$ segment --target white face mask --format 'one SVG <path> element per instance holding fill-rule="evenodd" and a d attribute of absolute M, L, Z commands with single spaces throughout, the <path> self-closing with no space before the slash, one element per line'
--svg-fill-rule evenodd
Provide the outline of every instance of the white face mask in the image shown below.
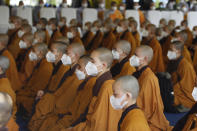
<path fill-rule="evenodd" d="M 142 33 L 142 37 L 148 37 L 149 33 L 147 30 L 143 30 Z"/>
<path fill-rule="evenodd" d="M 187 12 L 187 8 L 185 7 L 183 7 L 182 10 L 183 12 Z"/>
<path fill-rule="evenodd" d="M 42 29 L 42 25 L 41 24 L 37 24 L 36 26 L 37 30 L 38 30 Z"/>
<path fill-rule="evenodd" d="M 167 56 L 169 60 L 175 60 L 177 57 L 176 52 L 172 51 L 168 51 Z"/>
<path fill-rule="evenodd" d="M 193 36 L 196 37 L 197 35 L 197 31 L 193 31 Z"/>
<path fill-rule="evenodd" d="M 92 27 L 91 30 L 91 32 L 95 35 L 97 31 L 97 28 L 96 27 Z"/>
<path fill-rule="evenodd" d="M 12 23 L 11 22 L 8 26 L 9 29 L 15 29 L 15 25 Z"/>
<path fill-rule="evenodd" d="M 71 60 L 70 56 L 69 56 L 66 54 L 64 54 L 61 59 L 61 60 L 64 65 L 71 65 L 72 64 L 72 60 Z"/>
<path fill-rule="evenodd" d="M 26 33 L 20 30 L 18 32 L 18 37 L 20 38 Z"/>
<path fill-rule="evenodd" d="M 73 33 L 71 32 L 67 32 L 67 37 L 70 39 L 74 38 Z"/>
<path fill-rule="evenodd" d="M 183 25 L 182 27 L 181 25 L 180 30 L 185 30 L 186 29 Z"/>
<path fill-rule="evenodd" d="M 124 108 L 128 103 L 128 101 L 126 101 L 122 104 L 121 104 L 126 97 L 125 93 L 121 98 L 115 98 L 115 97 L 113 94 L 110 98 L 110 102 L 112 106 L 115 110 L 119 110 Z"/>
<path fill-rule="evenodd" d="M 112 8 L 113 11 L 117 10 L 117 7 L 115 6 L 113 7 Z"/>
<path fill-rule="evenodd" d="M 180 41 L 176 38 L 173 38 L 171 41 L 172 43 L 176 41 Z"/>
<path fill-rule="evenodd" d="M 133 29 L 130 27 L 128 27 L 129 32 L 133 32 Z"/>
<path fill-rule="evenodd" d="M 83 31 L 87 31 L 88 30 L 88 26 L 84 26 L 83 29 Z"/>
<path fill-rule="evenodd" d="M 82 4 L 83 9 L 84 8 L 87 8 L 88 4 L 86 3 Z"/>
<path fill-rule="evenodd" d="M 85 73 L 77 69 L 76 68 L 75 73 L 76 75 L 79 80 L 84 80 L 86 76 Z"/>
<path fill-rule="evenodd" d="M 61 22 L 61 21 L 57 24 L 61 27 L 65 26 L 64 25 L 64 22 Z"/>
<path fill-rule="evenodd" d="M 137 10 L 141 7 L 139 6 L 134 6 L 134 9 Z"/>
<path fill-rule="evenodd" d="M 152 5 L 151 10 L 155 10 L 156 8 L 157 7 L 153 6 Z"/>
<path fill-rule="evenodd" d="M 157 40 L 160 41 L 163 37 L 164 36 L 157 36 Z"/>
<path fill-rule="evenodd" d="M 112 54 L 114 59 L 117 60 L 119 60 L 120 56 L 118 51 L 114 50 L 112 50 Z"/>
<path fill-rule="evenodd" d="M 106 4 L 103 3 L 99 4 L 99 7 L 103 9 L 104 7 L 105 9 L 105 5 Z"/>
<path fill-rule="evenodd" d="M 27 46 L 26 42 L 25 42 L 22 40 L 20 40 L 19 45 L 20 48 L 23 49 L 27 48 Z"/>
<path fill-rule="evenodd" d="M 100 30 L 100 31 L 104 33 L 108 32 L 108 31 L 105 27 L 101 27 Z"/>
<path fill-rule="evenodd" d="M 124 6 L 120 6 L 119 8 L 122 12 L 123 10 L 124 12 L 125 8 Z"/>
<path fill-rule="evenodd" d="M 193 97 L 196 102 L 197 100 L 197 87 L 194 87 L 192 94 Z"/>
<path fill-rule="evenodd" d="M 46 28 L 46 30 L 48 31 L 50 38 L 53 33 L 52 26 L 47 25 Z"/>
<path fill-rule="evenodd" d="M 67 3 L 63 3 L 63 7 L 66 8 L 68 7 L 68 4 Z"/>
<path fill-rule="evenodd" d="M 116 29 L 117 33 L 119 33 L 123 32 L 123 28 L 120 26 L 119 25 Z"/>
<path fill-rule="evenodd" d="M 38 43 L 38 40 L 36 39 L 34 39 L 32 45 L 34 45 Z"/>
<path fill-rule="evenodd" d="M 56 61 L 55 54 L 54 54 L 50 51 L 48 51 L 47 55 L 46 53 L 46 58 L 48 62 L 53 63 Z"/>
<path fill-rule="evenodd" d="M 140 59 L 135 55 L 133 55 L 130 59 L 130 65 L 134 67 L 139 67 L 140 65 Z"/>
<path fill-rule="evenodd" d="M 38 56 L 33 52 L 31 51 L 29 55 L 29 57 L 30 61 L 34 61 L 38 60 Z"/>
<path fill-rule="evenodd" d="M 89 61 L 85 68 L 88 75 L 93 76 L 95 76 L 99 73 L 97 67 L 94 63 L 90 62 Z"/>
<path fill-rule="evenodd" d="M 168 33 L 164 31 L 162 31 L 162 35 L 163 37 L 167 37 L 168 35 Z"/>

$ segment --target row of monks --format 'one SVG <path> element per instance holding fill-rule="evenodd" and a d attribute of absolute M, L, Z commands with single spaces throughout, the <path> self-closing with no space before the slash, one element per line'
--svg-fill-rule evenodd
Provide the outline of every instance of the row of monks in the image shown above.
<path fill-rule="evenodd" d="M 164 72 L 170 76 L 173 84 L 174 106 L 179 112 L 189 111 L 195 104 L 195 99 L 192 94 L 196 85 L 197 53 L 195 43 L 195 31 L 192 33 L 187 26 L 187 21 L 182 21 L 180 27 L 175 27 L 176 23 L 172 20 L 167 23 L 162 19 L 160 23 L 160 29 L 146 20 L 141 26 L 140 31 L 137 30 L 137 22 L 132 18 L 112 21 L 110 18 L 103 21 L 87 22 L 81 32 L 76 19 L 71 20 L 69 26 L 66 25 L 66 19 L 61 17 L 60 26 L 54 17 L 48 21 L 44 18 L 40 18 L 36 26 L 37 30 L 33 35 L 32 28 L 26 21 L 17 16 L 9 18 L 13 28 L 9 30 L 7 34 L 0 34 L 0 64 L 1 69 L 0 82 L 0 91 L 8 93 L 12 98 L 14 104 L 12 117 L 7 126 L 11 130 L 18 130 L 16 123 L 14 122 L 16 118 L 16 113 L 23 117 L 28 123 L 28 129 L 32 131 L 55 131 L 59 130 L 88 131 L 144 130 L 151 130 L 155 131 L 172 129 L 163 112 L 164 108 L 158 79 L 155 74 L 157 73 Z M 189 130 L 196 127 L 191 124 L 196 116 L 196 109 L 188 115 L 185 121 L 178 130 Z M 1 63 L 9 63 L 9 67 L 5 65 Z M 7 58 L 10 62 L 5 62 Z"/>

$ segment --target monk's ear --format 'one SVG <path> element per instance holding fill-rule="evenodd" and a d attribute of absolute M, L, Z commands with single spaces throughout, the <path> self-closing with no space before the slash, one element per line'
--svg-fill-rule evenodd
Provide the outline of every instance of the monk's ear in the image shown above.
<path fill-rule="evenodd" d="M 127 92 L 126 94 L 126 98 L 131 99 L 132 99 L 132 94 Z"/>

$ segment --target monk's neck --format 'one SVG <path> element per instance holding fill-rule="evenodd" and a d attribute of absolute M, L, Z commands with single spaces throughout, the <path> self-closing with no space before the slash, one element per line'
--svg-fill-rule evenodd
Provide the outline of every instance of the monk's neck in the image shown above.
<path fill-rule="evenodd" d="M 148 66 L 147 64 L 143 65 L 142 65 L 137 68 L 137 71 L 141 70 L 143 67 Z"/>
<path fill-rule="evenodd" d="M 132 100 L 134 101 L 128 101 L 128 103 L 123 109 L 124 111 L 129 107 L 132 105 L 136 104 L 136 100 Z"/>
<path fill-rule="evenodd" d="M 109 69 L 106 69 L 106 70 L 99 73 L 98 76 L 99 77 L 105 73 L 109 71 Z"/>
<path fill-rule="evenodd" d="M 118 60 L 119 63 L 124 59 L 128 56 L 126 56 L 121 58 Z"/>

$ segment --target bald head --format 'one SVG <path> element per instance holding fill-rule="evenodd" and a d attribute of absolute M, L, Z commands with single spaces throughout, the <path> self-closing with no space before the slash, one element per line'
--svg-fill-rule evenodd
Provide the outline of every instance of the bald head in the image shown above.
<path fill-rule="evenodd" d="M 146 57 L 147 59 L 147 63 L 150 63 L 153 57 L 153 50 L 150 46 L 144 45 L 139 46 L 136 50 L 136 54 L 137 54 L 141 57 Z"/>
<path fill-rule="evenodd" d="M 156 32 L 156 26 L 153 24 L 149 24 L 147 25 L 147 29 L 151 34 L 155 34 Z"/>
<path fill-rule="evenodd" d="M 73 43 L 69 45 L 68 48 L 72 48 L 70 49 L 75 53 L 75 55 L 76 53 L 79 58 L 85 54 L 85 49 L 83 45 L 79 43 Z"/>
<path fill-rule="evenodd" d="M 181 41 L 185 43 L 187 41 L 188 37 L 187 31 L 184 30 L 178 33 L 179 38 L 180 36 Z"/>
<path fill-rule="evenodd" d="M 32 30 L 31 26 L 29 24 L 26 24 L 22 25 L 21 29 L 26 33 L 30 33 Z"/>
<path fill-rule="evenodd" d="M 69 44 L 69 39 L 66 37 L 59 37 L 59 39 L 58 37 L 56 41 L 60 43 L 65 44 L 67 47 Z"/>
<path fill-rule="evenodd" d="M 62 54 L 66 53 L 66 51 L 67 45 L 57 42 L 56 42 L 52 44 L 51 48 L 55 48 L 57 51 L 58 52 L 62 53 Z"/>
<path fill-rule="evenodd" d="M 13 103 L 11 98 L 7 93 L 1 92 L 0 93 L 0 127 L 2 127 L 6 126 L 6 125 L 10 118 L 12 114 L 12 109 Z"/>
<path fill-rule="evenodd" d="M 5 46 L 7 46 L 8 40 L 8 38 L 9 40 L 8 35 L 4 34 L 0 34 L 0 43 L 4 45 Z"/>
<path fill-rule="evenodd" d="M 46 38 L 46 34 L 45 31 L 41 30 L 37 30 L 39 31 L 36 31 L 34 35 L 35 36 L 35 40 L 36 39 L 40 42 L 45 42 Z"/>
<path fill-rule="evenodd" d="M 171 46 L 177 50 L 181 52 L 183 52 L 184 48 L 184 43 L 180 41 L 176 41 L 172 43 Z"/>
<path fill-rule="evenodd" d="M 129 55 L 131 51 L 131 46 L 129 42 L 125 40 L 121 40 L 116 43 L 116 48 L 118 48 L 123 51 L 126 55 Z"/>
<path fill-rule="evenodd" d="M 132 95 L 132 99 L 136 100 L 138 96 L 139 91 L 139 87 L 138 80 L 133 76 L 129 75 L 127 76 L 123 76 L 117 79 L 113 85 L 113 86 L 117 84 L 118 84 L 121 91 L 125 93 L 130 93 Z"/>
<path fill-rule="evenodd" d="M 48 52 L 48 48 L 46 44 L 44 43 L 36 43 L 38 44 L 34 45 L 34 50 L 38 51 L 36 52 L 41 52 L 43 56 Z"/>
<path fill-rule="evenodd" d="M 4 74 L 9 67 L 10 66 L 10 62 L 8 58 L 4 56 L 0 56 L 0 62 L 1 74 Z"/>

